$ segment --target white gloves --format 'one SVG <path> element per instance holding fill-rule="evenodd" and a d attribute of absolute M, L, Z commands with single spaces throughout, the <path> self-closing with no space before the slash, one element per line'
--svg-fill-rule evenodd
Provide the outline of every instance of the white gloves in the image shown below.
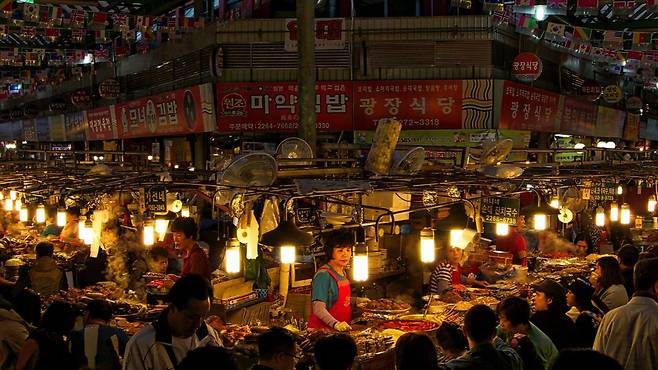
<path fill-rule="evenodd" d="M 334 324 L 334 329 L 338 331 L 343 332 L 348 331 L 352 329 L 351 326 L 347 323 L 343 321 L 339 321 Z"/>

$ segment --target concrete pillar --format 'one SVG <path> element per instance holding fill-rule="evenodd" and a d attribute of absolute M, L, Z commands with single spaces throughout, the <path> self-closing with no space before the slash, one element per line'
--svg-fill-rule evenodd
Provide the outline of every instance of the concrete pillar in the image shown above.
<path fill-rule="evenodd" d="M 298 133 L 299 137 L 308 142 L 315 154 L 317 137 L 315 106 L 315 57 L 314 53 L 315 45 L 315 29 L 314 8 L 315 2 L 306 0 L 297 0 L 296 5 L 298 32 L 298 48 L 299 58 L 298 75 L 299 91 L 298 95 L 299 99 L 299 124 Z"/>

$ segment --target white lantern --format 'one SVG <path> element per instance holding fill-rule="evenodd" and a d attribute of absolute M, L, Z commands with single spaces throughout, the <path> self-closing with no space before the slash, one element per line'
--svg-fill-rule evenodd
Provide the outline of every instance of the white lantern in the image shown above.
<path fill-rule="evenodd" d="M 5 199 L 5 205 L 4 209 L 9 212 L 13 211 L 13 202 L 10 198 L 6 198 L 8 199 Z"/>
<path fill-rule="evenodd" d="M 241 259 L 240 244 L 238 240 L 233 237 L 229 242 L 225 254 L 225 269 L 227 273 L 239 273 L 241 269 Z"/>
<path fill-rule="evenodd" d="M 85 239 L 86 233 L 86 225 L 85 220 L 81 219 L 78 223 L 78 239 L 83 240 Z"/>
<path fill-rule="evenodd" d="M 656 197 L 652 195 L 649 199 L 647 205 L 648 212 L 652 213 L 655 212 L 656 206 L 657 204 Z"/>
<path fill-rule="evenodd" d="M 296 248 L 293 246 L 281 246 L 280 249 L 280 253 L 281 263 L 286 264 L 291 264 L 295 262 L 296 256 Z"/>
<path fill-rule="evenodd" d="M 621 207 L 621 210 L 620 223 L 624 225 L 629 225 L 631 221 L 631 214 L 629 205 L 627 203 L 623 203 Z"/>
<path fill-rule="evenodd" d="M 547 228 L 547 215 L 542 213 L 538 213 L 534 215 L 534 229 L 539 231 L 544 230 Z"/>
<path fill-rule="evenodd" d="M 550 205 L 550 207 L 557 209 L 560 207 L 560 203 L 558 197 L 556 196 L 552 198 L 549 205 Z"/>
<path fill-rule="evenodd" d="M 353 265 L 354 263 L 353 272 L 353 281 L 368 281 L 369 265 L 367 251 L 365 254 L 355 254 L 353 258 Z"/>
<path fill-rule="evenodd" d="M 507 224 L 501 223 L 497 223 L 496 226 L 496 235 L 501 236 L 505 236 L 509 234 L 509 225 Z"/>
<path fill-rule="evenodd" d="M 91 221 L 87 221 L 85 224 L 83 236 L 83 240 L 84 244 L 88 245 L 92 244 L 95 238 L 95 232 L 93 228 L 93 225 Z"/>
<path fill-rule="evenodd" d="M 144 225 L 143 232 L 143 244 L 146 246 L 151 246 L 155 244 L 155 232 L 153 224 L 149 223 Z"/>
<path fill-rule="evenodd" d="M 435 249 L 434 230 L 426 226 L 420 233 L 420 256 L 421 262 L 426 263 L 431 263 L 435 261 Z"/>
<path fill-rule="evenodd" d="M 168 227 L 169 220 L 168 220 L 164 218 L 156 218 L 155 223 L 155 231 L 158 235 L 158 239 L 161 241 L 164 240 L 164 237 L 167 231 Z"/>
<path fill-rule="evenodd" d="M 64 227 L 66 224 L 67 223 L 66 218 L 66 211 L 62 209 L 59 209 L 57 213 L 57 226 L 60 227 Z"/>
<path fill-rule="evenodd" d="M 624 190 L 622 185 L 618 185 L 617 189 L 617 193 L 618 195 L 622 195 L 623 194 L 623 190 Z"/>
<path fill-rule="evenodd" d="M 22 201 L 20 199 L 16 199 L 14 205 L 14 210 L 18 210 L 17 211 L 21 209 L 22 207 Z"/>
<path fill-rule="evenodd" d="M 612 202 L 610 206 L 610 220 L 611 222 L 615 222 L 619 221 L 619 210 L 618 206 L 616 202 Z"/>
<path fill-rule="evenodd" d="M 461 246 L 462 244 L 462 238 L 464 230 L 462 229 L 451 229 L 450 232 L 450 246 L 455 247 Z"/>
<path fill-rule="evenodd" d="M 42 205 L 41 205 L 37 207 L 36 212 L 36 222 L 39 223 L 45 223 L 46 221 L 46 214 L 45 207 Z"/>
<path fill-rule="evenodd" d="M 603 227 L 605 226 L 605 213 L 603 208 L 599 206 L 596 210 L 595 222 L 596 226 Z"/>
<path fill-rule="evenodd" d="M 181 217 L 190 217 L 190 210 L 188 206 L 183 206 L 181 210 Z"/>
<path fill-rule="evenodd" d="M 11 190 L 10 193 L 10 199 L 14 201 L 17 199 L 17 192 L 15 190 Z"/>
<path fill-rule="evenodd" d="M 23 207 L 19 209 L 19 221 L 22 222 L 27 222 L 28 220 L 28 212 L 27 208 Z"/>

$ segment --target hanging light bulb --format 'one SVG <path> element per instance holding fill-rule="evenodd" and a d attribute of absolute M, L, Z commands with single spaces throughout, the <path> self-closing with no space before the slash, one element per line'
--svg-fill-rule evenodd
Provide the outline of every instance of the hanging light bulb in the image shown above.
<path fill-rule="evenodd" d="M 626 225 L 630 224 L 631 220 L 631 215 L 630 208 L 628 204 L 629 203 L 623 203 L 621 207 L 621 211 L 620 222 L 621 224 Z"/>
<path fill-rule="evenodd" d="M 647 204 L 648 212 L 651 213 L 655 212 L 656 207 L 657 203 L 656 198 L 653 194 L 649 199 Z"/>
<path fill-rule="evenodd" d="M 27 208 L 23 207 L 22 206 L 19 210 L 19 221 L 22 222 L 27 222 L 28 220 L 28 212 Z"/>
<path fill-rule="evenodd" d="M 605 212 L 603 208 L 603 207 L 598 206 L 596 210 L 595 222 L 596 226 L 602 227 L 605 226 Z"/>
<path fill-rule="evenodd" d="M 14 205 L 14 210 L 20 210 L 22 207 L 23 203 L 21 199 L 16 199 Z"/>
<path fill-rule="evenodd" d="M 296 248 L 293 246 L 281 246 L 280 249 L 280 255 L 281 263 L 286 264 L 291 264 L 295 262 L 296 256 Z"/>
<path fill-rule="evenodd" d="M 15 190 L 11 190 L 10 193 L 10 199 L 14 201 L 17 199 L 17 192 Z"/>
<path fill-rule="evenodd" d="M 558 198 L 559 197 L 555 196 L 551 199 L 549 206 L 550 204 L 550 207 L 557 209 L 560 207 L 560 203 Z"/>
<path fill-rule="evenodd" d="M 4 200 L 5 199 L 4 192 L 2 191 L 0 191 L 0 200 Z"/>
<path fill-rule="evenodd" d="M 158 235 L 158 238 L 160 241 L 164 240 L 164 237 L 167 231 L 168 227 L 169 220 L 163 217 L 160 217 L 155 219 L 155 231 Z"/>
<path fill-rule="evenodd" d="M 60 227 L 64 227 L 66 224 L 67 223 L 66 218 L 66 212 L 65 210 L 60 208 L 57 212 L 57 226 Z"/>
<path fill-rule="evenodd" d="M 610 206 L 610 220 L 611 222 L 615 222 L 619 221 L 619 210 L 618 206 L 616 202 L 612 202 Z"/>
<path fill-rule="evenodd" d="M 235 238 L 230 238 L 227 244 L 227 248 L 225 254 L 225 269 L 227 273 L 239 273 L 241 269 L 241 259 L 240 242 Z"/>
<path fill-rule="evenodd" d="M 622 184 L 618 185 L 617 190 L 617 195 L 622 195 L 624 190 L 622 185 L 620 185 Z"/>
<path fill-rule="evenodd" d="M 81 218 L 78 223 L 78 239 L 83 240 L 85 239 L 86 230 L 86 225 L 85 220 Z"/>
<path fill-rule="evenodd" d="M 426 227 L 420 231 L 420 256 L 421 262 L 426 263 L 431 263 L 435 261 L 435 246 L 434 231 L 431 227 Z"/>
<path fill-rule="evenodd" d="M 367 250 L 366 249 L 365 253 L 358 254 L 355 252 L 353 259 L 354 268 L 353 269 L 353 280 L 360 282 L 368 280 L 369 266 Z"/>
<path fill-rule="evenodd" d="M 496 226 L 496 235 L 501 236 L 505 236 L 509 234 L 509 225 L 507 224 L 501 223 L 497 223 Z"/>
<path fill-rule="evenodd" d="M 457 247 L 462 245 L 462 238 L 464 230 L 462 229 L 451 229 L 450 232 L 450 245 L 453 247 Z"/>
<path fill-rule="evenodd" d="M 10 198 L 6 198 L 8 199 L 5 199 L 5 205 L 4 209 L 9 212 L 13 211 L 13 202 Z"/>
<path fill-rule="evenodd" d="M 39 223 L 45 223 L 46 221 L 46 213 L 45 208 L 43 205 L 39 205 L 36 210 L 36 222 Z"/>
<path fill-rule="evenodd" d="M 183 206 L 181 210 L 181 217 L 190 217 L 190 210 L 188 206 Z"/>
<path fill-rule="evenodd" d="M 83 242 L 87 245 L 91 245 L 93 242 L 95 238 L 95 233 L 94 231 L 92 222 L 89 220 L 85 222 L 84 235 Z"/>
<path fill-rule="evenodd" d="M 149 222 L 144 225 L 143 232 L 143 244 L 146 246 L 151 246 L 155 244 L 155 229 L 153 224 Z"/>
<path fill-rule="evenodd" d="M 543 213 L 538 213 L 534 215 L 534 229 L 539 231 L 544 230 L 547 228 L 547 215 Z"/>

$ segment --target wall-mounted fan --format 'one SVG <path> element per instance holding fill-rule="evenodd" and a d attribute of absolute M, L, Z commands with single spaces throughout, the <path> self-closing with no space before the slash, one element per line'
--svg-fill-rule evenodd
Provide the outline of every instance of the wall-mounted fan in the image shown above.
<path fill-rule="evenodd" d="M 571 186 L 564 191 L 561 198 L 561 203 L 562 207 L 571 210 L 574 215 L 583 211 L 587 208 L 588 201 L 582 198 L 581 194 L 578 188 L 574 186 Z"/>
<path fill-rule="evenodd" d="M 263 153 L 251 153 L 236 159 L 221 174 L 219 184 L 239 187 L 254 186 L 271 186 L 274 182 L 276 178 L 278 169 L 276 161 L 271 155 Z"/>
<path fill-rule="evenodd" d="M 277 146 L 276 153 L 277 158 L 282 159 L 306 159 L 315 158 L 312 149 L 308 143 L 302 139 L 295 137 L 291 137 L 284 140 Z M 308 161 L 285 161 L 285 165 L 309 165 L 312 163 Z"/>
<path fill-rule="evenodd" d="M 393 163 L 390 169 L 390 175 L 413 175 L 417 173 L 421 170 L 425 160 L 425 150 L 421 147 L 415 147 L 403 153 L 398 152 L 394 152 L 393 159 Z"/>
<path fill-rule="evenodd" d="M 523 168 L 509 164 L 498 164 L 507 158 L 513 147 L 513 141 L 510 139 L 505 139 L 494 142 L 482 144 L 482 154 L 479 160 L 479 166 L 478 171 L 486 176 L 491 177 L 507 179 L 519 177 L 523 172 Z"/>

